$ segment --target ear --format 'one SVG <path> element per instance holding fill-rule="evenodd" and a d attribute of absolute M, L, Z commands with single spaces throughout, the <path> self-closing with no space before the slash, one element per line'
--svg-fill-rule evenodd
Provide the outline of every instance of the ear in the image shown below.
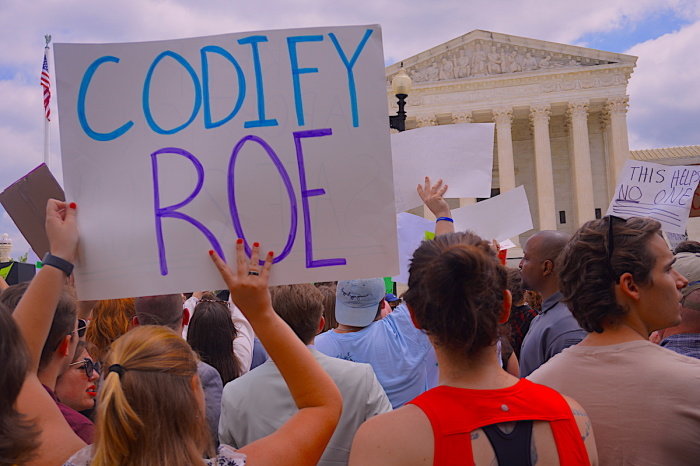
<path fill-rule="evenodd" d="M 137 316 L 134 316 L 131 321 L 131 327 L 134 328 L 140 325 L 140 324 L 139 320 Z"/>
<path fill-rule="evenodd" d="M 640 298 L 639 286 L 636 283 L 631 273 L 627 272 L 620 276 L 619 283 L 615 287 L 622 295 L 623 299 L 631 299 L 637 302 Z"/>
<path fill-rule="evenodd" d="M 414 325 L 417 329 L 422 330 L 422 328 L 417 321 L 413 310 L 411 306 L 407 302 L 406 305 L 409 311 L 409 314 Z"/>
<path fill-rule="evenodd" d="M 189 309 L 185 308 L 183 309 L 182 320 L 182 325 L 183 327 L 188 325 L 190 320 L 190 314 Z"/>
<path fill-rule="evenodd" d="M 317 333 L 316 333 L 317 335 L 321 333 L 322 332 L 325 325 L 325 317 L 323 316 L 321 316 L 318 327 Z"/>
<path fill-rule="evenodd" d="M 554 265 L 553 261 L 549 260 L 546 260 L 542 262 L 542 266 L 543 276 L 547 276 L 552 274 L 553 273 Z"/>
<path fill-rule="evenodd" d="M 512 303 L 512 293 L 508 290 L 503 290 L 503 300 L 501 314 L 500 312 L 498 323 L 500 324 L 504 324 L 507 322 L 510 315 Z"/>
<path fill-rule="evenodd" d="M 59 344 L 56 350 L 56 351 L 59 355 L 63 357 L 67 357 L 69 354 L 70 347 L 71 345 L 72 335 L 65 335 L 64 337 Z"/>

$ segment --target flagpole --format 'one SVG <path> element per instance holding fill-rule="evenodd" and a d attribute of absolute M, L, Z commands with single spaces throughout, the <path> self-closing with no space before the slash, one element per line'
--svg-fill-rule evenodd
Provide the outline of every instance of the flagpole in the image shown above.
<path fill-rule="evenodd" d="M 45 102 L 44 129 L 44 147 L 43 160 L 46 165 L 51 169 L 50 160 L 50 134 L 48 104 L 46 101 L 46 95 L 44 95 Z M 45 39 L 46 43 L 45 48 L 45 56 L 46 70 L 47 76 L 44 78 L 49 81 L 48 72 L 49 44 L 51 40 L 51 35 L 45 35 Z M 41 79 L 44 79 L 43 75 Z M 50 82 L 49 85 L 50 88 Z"/>

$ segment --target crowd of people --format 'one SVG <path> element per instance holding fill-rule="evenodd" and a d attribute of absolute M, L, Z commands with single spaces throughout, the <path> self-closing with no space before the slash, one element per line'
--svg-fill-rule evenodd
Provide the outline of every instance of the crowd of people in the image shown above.
<path fill-rule="evenodd" d="M 0 380 L 0 464 L 73 465 L 169 464 L 254 465 L 537 465 L 680 465 L 696 463 L 700 455 L 700 396 L 693 385 L 700 377 L 700 243 L 687 242 L 672 252 L 661 235 L 659 222 L 646 218 L 622 219 L 610 216 L 585 223 L 572 237 L 556 231 L 538 231 L 527 240 L 518 269 L 506 268 L 503 251 L 471 232 L 455 232 L 444 184 L 426 179 L 417 191 L 436 219 L 435 239 L 423 241 L 411 258 L 407 291 L 401 297 L 389 292 L 382 278 L 268 287 L 274 253 L 262 254 L 256 242 L 248 258 L 242 240 L 237 241 L 235 260 L 227 265 L 213 250 L 208 254 L 229 289 L 89 302 L 77 301 L 69 281 L 78 249 L 77 205 L 51 200 L 47 205 L 46 231 L 51 249 L 33 281 L 6 287 L 0 294 L 0 356 L 6 362 Z"/>

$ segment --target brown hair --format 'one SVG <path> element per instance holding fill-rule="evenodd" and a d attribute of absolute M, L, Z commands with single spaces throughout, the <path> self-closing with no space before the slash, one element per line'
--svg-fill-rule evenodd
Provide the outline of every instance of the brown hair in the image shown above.
<path fill-rule="evenodd" d="M 77 310 L 75 297 L 65 288 L 62 292 L 54 314 L 50 330 L 41 353 L 39 364 L 39 370 L 43 369 L 51 360 L 53 354 L 65 337 L 70 334 L 72 338 L 78 338 L 78 335 L 74 333 L 77 317 Z M 30 282 L 24 282 L 11 286 L 4 290 L 0 296 L 0 302 L 13 311 L 16 307 L 26 291 Z"/>
<path fill-rule="evenodd" d="M 174 330 L 178 329 L 182 323 L 183 311 L 183 303 L 181 294 L 171 294 L 169 295 L 163 295 L 139 297 L 135 299 L 135 313 L 138 319 L 140 325 L 159 325 L 168 327 Z"/>
<path fill-rule="evenodd" d="M 502 310 L 505 289 L 507 284 L 505 269 L 499 262 L 490 244 L 471 232 L 460 232 L 437 236 L 434 240 L 424 241 L 414 253 L 409 269 L 409 288 L 405 295 L 406 303 L 410 306 L 419 325 L 432 337 L 435 344 L 467 356 L 475 354 L 486 347 L 495 344 L 498 337 L 498 319 Z"/>
<path fill-rule="evenodd" d="M 192 379 L 197 380 L 197 358 L 187 343 L 173 331 L 161 326 L 142 325 L 128 332 L 113 343 L 107 358 L 108 364 L 100 390 L 97 411 L 96 439 L 92 466 L 123 464 L 201 464 L 203 454 L 212 455 L 211 435 L 205 419 L 203 400 L 199 399 L 192 385 Z M 122 374 L 108 369 L 115 363 L 123 368 Z"/>
<path fill-rule="evenodd" d="M 515 268 L 507 268 L 507 272 L 508 288 L 511 293 L 512 297 L 512 301 L 513 305 L 522 304 L 525 297 L 525 291 L 522 286 L 522 278 L 520 274 L 520 270 Z"/>
<path fill-rule="evenodd" d="M 654 219 L 635 217 L 622 222 L 615 218 L 607 217 L 587 222 L 576 232 L 559 256 L 559 281 L 564 300 L 583 329 L 589 332 L 602 332 L 604 325 L 617 323 L 629 311 L 617 303 L 614 289 L 619 275 L 630 272 L 637 284 L 646 285 L 651 283 L 651 274 L 656 258 L 647 245 L 653 235 L 660 235 L 660 223 Z M 612 255 L 608 257 L 610 222 L 613 222 Z"/>
<path fill-rule="evenodd" d="M 187 341 L 194 350 L 204 362 L 214 367 L 219 373 L 224 385 L 241 375 L 241 364 L 233 350 L 233 342 L 237 334 L 227 302 L 215 300 L 215 297 L 212 293 L 214 300 L 204 299 L 200 300 L 196 307 L 188 327 Z"/>
<path fill-rule="evenodd" d="M 110 344 L 128 331 L 131 321 L 135 314 L 134 303 L 134 298 L 124 298 L 122 299 L 114 299 L 99 301 L 95 307 L 92 314 L 93 318 L 87 328 L 85 336 L 85 340 L 91 344 L 90 351 L 91 356 L 97 361 L 103 362 L 109 349 Z"/>
<path fill-rule="evenodd" d="M 323 314 L 323 294 L 312 284 L 295 284 L 270 287 L 272 303 L 273 308 L 277 313 L 292 329 L 295 333 L 305 344 L 309 344 L 317 334 L 320 320 Z"/>
<path fill-rule="evenodd" d="M 31 459 L 35 450 L 39 445 L 40 428 L 15 409 L 15 403 L 26 378 L 29 362 L 29 354 L 19 329 L 6 306 L 0 303 L 0 358 L 3 362 L 3 368 L 0 377 L 0 464 L 23 464 Z"/>
<path fill-rule="evenodd" d="M 331 285 L 319 285 L 317 282 L 315 285 L 323 295 L 323 315 L 325 320 L 324 325 L 323 332 L 339 327 L 335 315 L 336 291 L 337 283 L 331 281 Z"/>

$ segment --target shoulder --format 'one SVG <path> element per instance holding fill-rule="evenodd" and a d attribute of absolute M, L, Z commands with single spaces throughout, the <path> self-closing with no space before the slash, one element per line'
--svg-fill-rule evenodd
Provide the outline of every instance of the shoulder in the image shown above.
<path fill-rule="evenodd" d="M 432 428 L 429 420 L 420 408 L 409 404 L 396 410 L 375 416 L 364 422 L 355 435 L 350 454 L 350 465 L 415 464 L 432 464 L 434 440 Z"/>

